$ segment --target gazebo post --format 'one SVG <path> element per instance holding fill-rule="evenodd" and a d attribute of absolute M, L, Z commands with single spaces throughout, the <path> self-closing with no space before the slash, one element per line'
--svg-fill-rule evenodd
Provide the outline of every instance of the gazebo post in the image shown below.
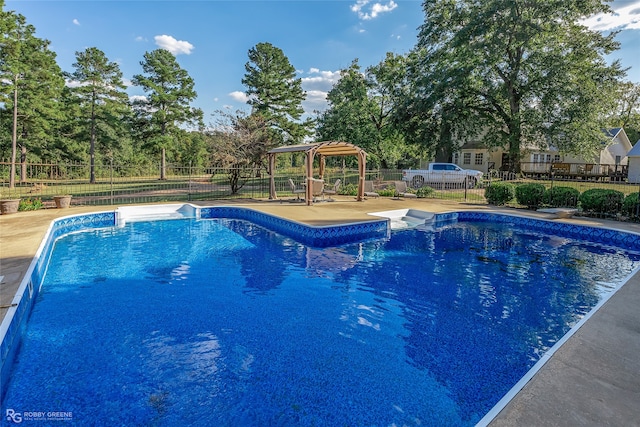
<path fill-rule="evenodd" d="M 358 153 L 359 177 L 357 195 L 357 201 L 364 201 L 364 185 L 365 181 L 366 161 L 366 152 L 362 151 Z"/>
<path fill-rule="evenodd" d="M 310 207 L 313 203 L 313 181 L 312 183 L 313 175 L 313 161 L 314 153 L 313 149 L 306 152 L 306 205 Z"/>
<path fill-rule="evenodd" d="M 319 179 L 324 179 L 324 175 L 326 162 L 325 157 L 324 155 L 320 154 L 319 159 Z"/>

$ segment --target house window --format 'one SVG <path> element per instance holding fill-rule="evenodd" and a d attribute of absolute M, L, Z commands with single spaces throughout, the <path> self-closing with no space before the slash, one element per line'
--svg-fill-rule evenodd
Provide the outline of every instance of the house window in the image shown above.
<path fill-rule="evenodd" d="M 561 160 L 560 156 L 561 155 L 557 154 L 555 155 L 554 156 L 554 163 L 559 163 Z"/>
<path fill-rule="evenodd" d="M 532 155 L 532 162 L 535 163 L 550 163 L 551 161 L 551 154 L 537 153 Z M 557 154 L 556 158 L 557 156 L 559 161 L 559 157 Z"/>
<path fill-rule="evenodd" d="M 483 153 L 476 153 L 475 156 L 475 165 L 482 165 L 483 163 Z"/>
<path fill-rule="evenodd" d="M 453 158 L 453 163 L 458 164 L 459 160 L 459 153 L 454 153 Z"/>
<path fill-rule="evenodd" d="M 615 155 L 615 163 L 616 165 L 620 165 L 621 161 L 621 156 L 617 155 L 616 157 Z"/>
<path fill-rule="evenodd" d="M 466 165 L 470 165 L 471 163 L 471 153 L 463 153 L 463 164 Z"/>

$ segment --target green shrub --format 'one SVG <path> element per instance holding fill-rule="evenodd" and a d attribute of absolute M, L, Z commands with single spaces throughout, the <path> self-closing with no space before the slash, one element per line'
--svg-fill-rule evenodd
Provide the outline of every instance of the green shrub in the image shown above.
<path fill-rule="evenodd" d="M 536 183 L 528 183 L 526 184 L 521 184 L 515 188 L 515 195 L 517 203 L 531 209 L 536 209 L 542 204 L 545 191 L 544 185 Z"/>
<path fill-rule="evenodd" d="M 28 198 L 20 200 L 18 210 L 21 211 L 29 211 L 38 210 L 43 208 L 43 203 L 41 199 L 39 198 Z"/>
<path fill-rule="evenodd" d="M 435 192 L 435 190 L 431 187 L 427 186 L 423 186 L 415 191 L 416 194 L 418 198 L 428 198 L 434 196 Z"/>
<path fill-rule="evenodd" d="M 500 206 L 505 204 L 513 200 L 515 193 L 513 184 L 508 183 L 504 182 L 495 182 L 488 185 L 485 189 L 485 197 L 488 203 L 494 205 Z"/>
<path fill-rule="evenodd" d="M 589 189 L 582 193 L 579 198 L 580 205 L 584 211 L 588 212 L 606 214 L 614 214 L 620 212 L 624 198 L 624 194 L 620 191 L 605 189 Z"/>
<path fill-rule="evenodd" d="M 554 188 L 547 189 L 543 197 L 543 202 L 548 205 L 552 207 L 577 207 L 580 193 L 577 189 L 570 187 L 552 187 Z"/>
<path fill-rule="evenodd" d="M 375 191 L 381 196 L 384 197 L 393 197 L 396 195 L 396 191 L 395 186 L 391 185 L 383 189 L 379 189 Z"/>
<path fill-rule="evenodd" d="M 640 210 L 639 193 L 632 193 L 627 195 L 624 200 L 622 206 L 622 213 L 632 218 L 638 218 L 639 216 L 638 214 Z"/>
<path fill-rule="evenodd" d="M 338 192 L 340 195 L 357 196 L 357 194 L 358 188 L 356 184 L 350 183 L 340 187 Z"/>

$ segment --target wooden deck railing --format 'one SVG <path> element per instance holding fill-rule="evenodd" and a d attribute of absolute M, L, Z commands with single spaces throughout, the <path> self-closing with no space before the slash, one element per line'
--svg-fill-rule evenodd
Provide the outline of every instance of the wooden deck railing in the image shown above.
<path fill-rule="evenodd" d="M 621 180 L 627 177 L 628 171 L 627 165 L 596 164 L 592 163 L 574 163 L 558 162 L 554 163 L 528 162 L 521 162 L 521 172 L 527 176 L 538 177 L 553 177 L 561 179 L 579 178 L 588 179 L 597 179 L 609 178 L 613 180 Z"/>

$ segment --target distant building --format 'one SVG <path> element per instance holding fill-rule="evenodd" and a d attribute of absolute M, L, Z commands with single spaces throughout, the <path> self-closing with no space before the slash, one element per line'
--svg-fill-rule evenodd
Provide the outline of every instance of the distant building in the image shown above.
<path fill-rule="evenodd" d="M 628 162 L 628 183 L 640 183 L 640 139 L 627 154 Z"/>
<path fill-rule="evenodd" d="M 561 152 L 553 147 L 544 150 L 530 147 L 525 150 L 521 163 L 521 167 L 524 172 L 542 173 L 549 172 L 552 164 L 559 163 L 575 165 L 575 174 L 589 172 L 605 175 L 615 171 L 625 169 L 628 161 L 627 154 L 632 148 L 630 141 L 623 128 L 615 128 L 603 131 L 606 137 L 602 142 L 602 148 L 592 159 Z M 488 149 L 481 141 L 471 141 L 462 145 L 459 151 L 453 155 L 453 162 L 463 168 L 479 170 L 485 173 L 492 169 L 501 170 L 508 170 L 508 152 L 501 148 Z"/>

